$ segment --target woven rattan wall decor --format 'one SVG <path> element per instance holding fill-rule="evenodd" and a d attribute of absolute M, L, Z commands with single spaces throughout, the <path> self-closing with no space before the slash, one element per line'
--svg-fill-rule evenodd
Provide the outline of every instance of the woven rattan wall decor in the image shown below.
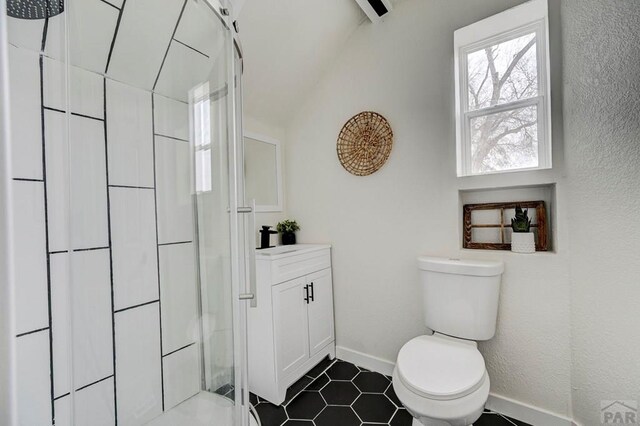
<path fill-rule="evenodd" d="M 354 116 L 348 120 L 341 130 L 337 142 L 337 154 L 340 162 L 347 171 L 357 176 L 367 176 L 379 170 L 389 158 L 393 144 L 393 132 L 387 120 L 380 114 L 370 111 L 364 111 Z"/>

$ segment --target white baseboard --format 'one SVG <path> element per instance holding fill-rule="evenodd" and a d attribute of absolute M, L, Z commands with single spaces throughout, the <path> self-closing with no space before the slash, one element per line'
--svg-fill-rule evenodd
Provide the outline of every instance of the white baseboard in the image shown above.
<path fill-rule="evenodd" d="M 389 376 L 393 375 L 392 374 L 396 363 L 350 349 L 338 346 L 336 348 L 336 356 L 337 358 L 351 363 L 363 368 Z"/>
<path fill-rule="evenodd" d="M 541 425 L 548 426 L 575 426 L 576 424 L 571 419 L 524 403 L 495 394 L 491 393 L 486 404 L 486 408 L 490 410 L 535 426 Z"/>

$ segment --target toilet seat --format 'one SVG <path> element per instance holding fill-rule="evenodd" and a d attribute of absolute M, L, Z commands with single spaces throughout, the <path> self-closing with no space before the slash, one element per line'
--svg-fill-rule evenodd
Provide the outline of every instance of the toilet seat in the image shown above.
<path fill-rule="evenodd" d="M 404 385 L 413 392 L 425 398 L 436 400 L 451 400 L 461 398 L 474 392 L 480 388 L 488 378 L 483 357 L 477 349 L 475 342 L 465 341 L 445 336 L 435 334 L 431 336 L 419 336 L 406 343 L 399 352 L 397 363 L 398 376 Z"/>

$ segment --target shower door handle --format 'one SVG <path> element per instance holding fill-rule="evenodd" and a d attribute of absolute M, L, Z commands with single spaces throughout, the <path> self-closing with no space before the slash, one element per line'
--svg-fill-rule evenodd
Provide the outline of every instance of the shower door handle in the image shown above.
<path fill-rule="evenodd" d="M 248 228 L 246 231 L 245 245 L 247 250 L 249 250 L 248 263 L 249 292 L 241 295 L 240 300 L 250 300 L 250 307 L 253 308 L 257 307 L 256 275 L 256 254 L 254 233 L 255 231 L 255 221 L 256 203 L 255 199 L 251 199 L 251 207 L 238 207 L 238 213 L 250 213 L 248 222 Z"/>

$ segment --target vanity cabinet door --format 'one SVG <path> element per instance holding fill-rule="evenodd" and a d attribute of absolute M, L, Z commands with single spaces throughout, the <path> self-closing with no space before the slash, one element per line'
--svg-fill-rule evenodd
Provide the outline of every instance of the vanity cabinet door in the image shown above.
<path fill-rule="evenodd" d="M 273 316 L 276 352 L 277 376 L 281 377 L 295 370 L 309 358 L 309 341 L 308 336 L 306 290 L 306 278 L 302 277 L 272 287 Z"/>
<path fill-rule="evenodd" d="M 310 300 L 308 306 L 309 340 L 310 352 L 310 356 L 312 356 L 334 340 L 334 317 L 331 269 L 329 268 L 306 276 L 309 287 Z"/>

